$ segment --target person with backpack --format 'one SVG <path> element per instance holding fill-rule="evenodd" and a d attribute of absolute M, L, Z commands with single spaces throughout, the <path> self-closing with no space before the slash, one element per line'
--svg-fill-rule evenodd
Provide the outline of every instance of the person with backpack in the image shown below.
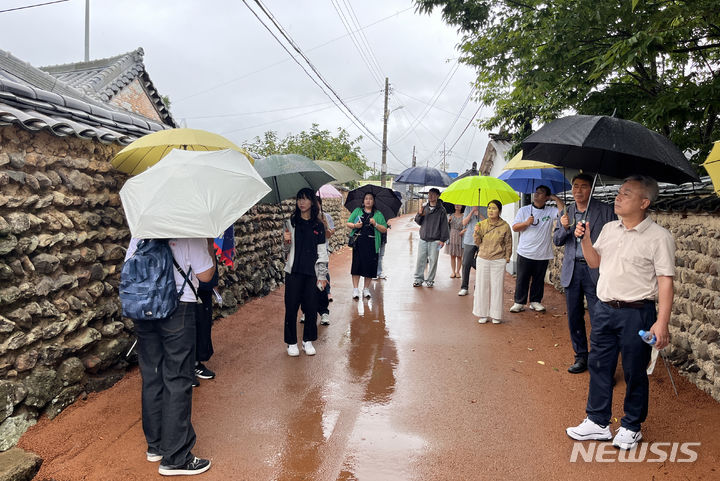
<path fill-rule="evenodd" d="M 316 351 L 312 343 L 317 339 L 317 318 L 319 291 L 324 291 L 327 284 L 328 256 L 324 224 L 319 218 L 319 209 L 314 190 L 304 187 L 297 193 L 295 210 L 286 224 L 284 238 L 288 253 L 285 266 L 285 293 L 284 297 L 285 309 L 284 336 L 288 355 L 294 357 L 299 356 L 297 337 L 297 318 L 298 310 L 301 306 L 307 320 L 304 324 L 302 348 L 308 356 L 316 355 Z"/>
<path fill-rule="evenodd" d="M 133 319 L 137 340 L 139 363 L 142 379 L 142 424 L 147 443 L 146 460 L 160 463 L 158 470 L 161 475 L 193 475 L 207 471 L 211 464 L 210 460 L 198 458 L 191 451 L 197 438 L 191 422 L 192 400 L 192 384 L 195 377 L 194 367 L 196 340 L 196 315 L 198 304 L 197 290 L 199 281 L 210 282 L 216 270 L 211 255 L 213 248 L 206 239 L 162 239 L 144 240 L 132 239 L 126 254 L 119 291 L 124 315 Z"/>

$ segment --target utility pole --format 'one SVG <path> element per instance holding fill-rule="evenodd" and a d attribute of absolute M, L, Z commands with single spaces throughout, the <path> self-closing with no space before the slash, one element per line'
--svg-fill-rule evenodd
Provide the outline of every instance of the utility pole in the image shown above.
<path fill-rule="evenodd" d="M 446 145 L 444 141 L 443 144 L 443 153 L 442 170 L 445 171 L 446 171 Z"/>
<path fill-rule="evenodd" d="M 386 187 L 386 181 L 387 165 L 386 161 L 387 155 L 387 126 L 389 114 L 388 109 L 388 100 L 389 82 L 386 76 L 385 83 L 385 97 L 384 101 L 383 126 L 382 158 L 381 169 L 381 174 L 380 178 L 382 187 Z"/>
<path fill-rule="evenodd" d="M 86 0 L 85 17 L 85 49 L 84 56 L 85 62 L 89 62 L 89 23 L 90 25 L 89 16 L 89 12 L 90 6 L 89 4 L 90 0 Z"/>
<path fill-rule="evenodd" d="M 410 202 L 414 202 L 414 185 L 410 183 L 409 188 L 409 194 Z M 415 146 L 413 146 L 412 163 L 412 167 L 416 167 L 416 163 Z"/>

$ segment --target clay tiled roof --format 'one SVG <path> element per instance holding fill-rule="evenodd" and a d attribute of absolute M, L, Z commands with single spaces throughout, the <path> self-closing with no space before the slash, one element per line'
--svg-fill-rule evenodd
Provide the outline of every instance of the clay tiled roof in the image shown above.
<path fill-rule="evenodd" d="M 104 143 L 118 143 L 124 146 L 139 137 L 152 132 L 168 128 L 174 124 L 163 125 L 141 116 L 114 107 L 81 91 L 51 75 L 27 63 L 0 49 L 0 125 L 18 125 L 31 131 L 46 130 L 57 136 L 75 136 L 89 139 L 94 138 Z"/>
<path fill-rule="evenodd" d="M 91 61 L 43 67 L 39 68 L 70 86 L 97 100 L 108 102 L 119 92 L 137 78 L 150 98 L 164 123 L 172 126 L 176 126 L 175 122 L 155 88 L 147 73 L 143 62 L 144 52 L 142 48 L 114 57 Z"/>

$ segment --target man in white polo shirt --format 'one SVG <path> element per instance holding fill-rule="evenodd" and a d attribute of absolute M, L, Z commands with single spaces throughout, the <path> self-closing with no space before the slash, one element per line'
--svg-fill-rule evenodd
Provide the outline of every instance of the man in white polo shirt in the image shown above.
<path fill-rule="evenodd" d="M 673 299 L 673 283 L 675 259 L 675 244 L 671 234 L 648 217 L 648 208 L 657 199 L 658 189 L 656 181 L 646 176 L 631 176 L 625 180 L 615 199 L 615 212 L 622 220 L 606 223 L 594 245 L 585 233 L 592 227 L 588 224 L 577 223 L 575 235 L 582 238 L 582 249 L 588 265 L 592 268 L 599 267 L 597 294 L 599 301 L 594 305 L 590 338 L 590 350 L 588 362 L 590 381 L 585 420 L 579 426 L 567 428 L 566 433 L 575 440 L 613 440 L 613 446 L 623 449 L 633 449 L 642 438 L 641 425 L 647 417 L 648 409 L 649 383 L 646 370 L 651 354 L 651 348 L 638 334 L 639 329 L 652 332 L 657 339 L 655 346 L 660 350 L 669 343 L 669 323 Z M 624 404 L 625 414 L 621 420 L 621 425 L 613 439 L 609 426 L 612 404 L 613 379 L 619 355 L 621 353 L 626 388 Z"/>

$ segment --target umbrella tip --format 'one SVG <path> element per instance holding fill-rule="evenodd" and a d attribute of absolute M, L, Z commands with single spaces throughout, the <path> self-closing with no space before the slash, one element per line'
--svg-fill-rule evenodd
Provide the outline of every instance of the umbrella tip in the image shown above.
<path fill-rule="evenodd" d="M 617 109 L 616 107 L 613 111 L 613 114 L 612 112 L 611 117 L 615 117 L 615 116 Z"/>

